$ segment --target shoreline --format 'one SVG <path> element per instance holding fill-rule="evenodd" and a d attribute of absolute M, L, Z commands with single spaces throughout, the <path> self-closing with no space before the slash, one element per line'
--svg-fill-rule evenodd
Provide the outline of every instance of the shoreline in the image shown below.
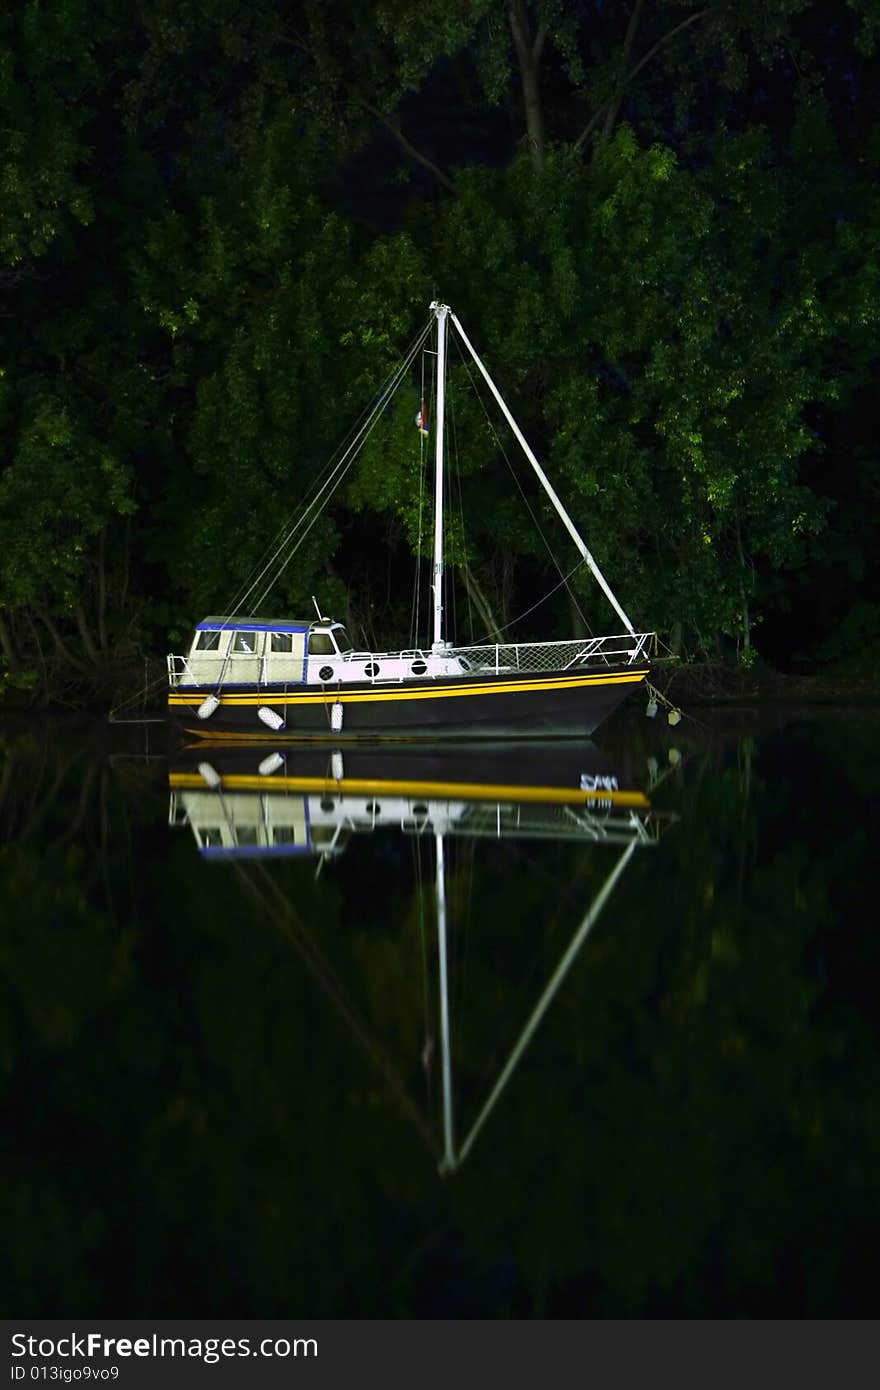
<path fill-rule="evenodd" d="M 726 706 L 795 704 L 802 705 L 868 705 L 880 702 L 880 683 L 867 677 L 829 674 L 801 675 L 782 672 L 763 667 L 748 669 L 716 663 L 668 664 L 655 669 L 651 682 L 665 698 L 677 706 L 720 707 Z"/>
<path fill-rule="evenodd" d="M 684 711 L 692 707 L 776 706 L 788 704 L 824 706 L 880 704 L 880 683 L 874 678 L 841 674 L 791 674 L 764 667 L 748 669 L 717 663 L 682 663 L 664 659 L 655 667 L 650 682 L 664 699 Z M 108 718 L 111 710 L 117 710 L 122 718 L 117 722 L 141 722 L 142 717 L 165 717 L 164 671 L 158 662 L 148 661 L 146 682 L 143 664 L 130 670 L 130 684 L 117 667 L 103 676 L 98 673 L 85 682 L 64 682 L 63 694 L 38 689 L 25 692 L 8 690 L 6 700 L 0 700 L 0 718 L 49 715 L 85 715 Z"/>

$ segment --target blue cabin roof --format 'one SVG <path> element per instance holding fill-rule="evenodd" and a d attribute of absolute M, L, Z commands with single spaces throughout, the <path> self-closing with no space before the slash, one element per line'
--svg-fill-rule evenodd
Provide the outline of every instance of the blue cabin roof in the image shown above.
<path fill-rule="evenodd" d="M 283 618 L 276 619 L 223 616 L 207 617 L 198 624 L 196 630 L 231 630 L 306 633 L 314 624 L 308 621 L 300 621 Z"/>

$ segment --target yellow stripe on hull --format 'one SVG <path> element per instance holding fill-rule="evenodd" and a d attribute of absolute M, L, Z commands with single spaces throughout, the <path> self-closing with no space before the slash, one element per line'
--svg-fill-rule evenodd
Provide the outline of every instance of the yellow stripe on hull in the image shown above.
<path fill-rule="evenodd" d="M 545 787 L 395 780 L 381 781 L 353 778 L 337 781 L 331 778 L 232 774 L 221 777 L 221 788 L 230 791 L 265 791 L 282 789 L 286 791 L 356 795 L 382 792 L 393 795 L 491 801 L 565 803 L 599 801 L 626 808 L 648 809 L 650 804 L 644 793 L 595 789 Z M 170 788 L 211 791 L 199 773 L 169 773 Z"/>
<path fill-rule="evenodd" d="M 585 676 L 565 679 L 482 683 L 478 685 L 442 685 L 412 689 L 399 687 L 350 692 L 334 687 L 310 694 L 248 693 L 236 692 L 220 696 L 220 707 L 324 705 L 328 703 L 371 703 L 401 700 L 431 699 L 494 695 L 514 692 L 527 693 L 583 687 L 641 682 L 649 674 L 646 670 L 608 675 Z M 197 699 L 203 698 L 203 691 L 191 695 L 169 694 L 168 707 L 194 707 Z"/>

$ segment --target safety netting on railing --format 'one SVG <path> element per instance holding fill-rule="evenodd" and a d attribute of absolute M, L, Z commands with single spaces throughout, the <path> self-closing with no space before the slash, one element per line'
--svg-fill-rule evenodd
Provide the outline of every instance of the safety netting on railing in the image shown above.
<path fill-rule="evenodd" d="M 468 668 L 475 671 L 527 671 L 544 672 L 554 670 L 566 670 L 583 666 L 630 663 L 647 657 L 651 634 L 645 633 L 541 643 L 510 643 L 454 648 L 455 655 L 467 662 Z"/>

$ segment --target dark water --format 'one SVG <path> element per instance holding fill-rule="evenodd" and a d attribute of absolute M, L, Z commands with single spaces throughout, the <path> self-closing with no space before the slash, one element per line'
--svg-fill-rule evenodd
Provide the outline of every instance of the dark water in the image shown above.
<path fill-rule="evenodd" d="M 650 789 L 651 811 L 597 801 L 572 809 L 426 796 L 423 806 L 362 794 L 343 817 L 337 801 L 211 788 L 192 764 L 171 798 L 167 750 L 156 729 L 114 737 L 101 725 L 31 724 L 0 729 L 3 1150 L 0 1215 L 4 1313 L 26 1315 L 463 1317 L 868 1314 L 880 1227 L 880 1095 L 876 854 L 880 717 L 856 710 L 818 720 L 794 711 L 709 729 L 620 720 L 600 742 L 622 788 Z M 444 996 L 436 898 L 437 825 L 443 829 L 447 988 Z M 209 848 L 236 845 L 246 854 L 201 854 L 196 832 Z"/>

